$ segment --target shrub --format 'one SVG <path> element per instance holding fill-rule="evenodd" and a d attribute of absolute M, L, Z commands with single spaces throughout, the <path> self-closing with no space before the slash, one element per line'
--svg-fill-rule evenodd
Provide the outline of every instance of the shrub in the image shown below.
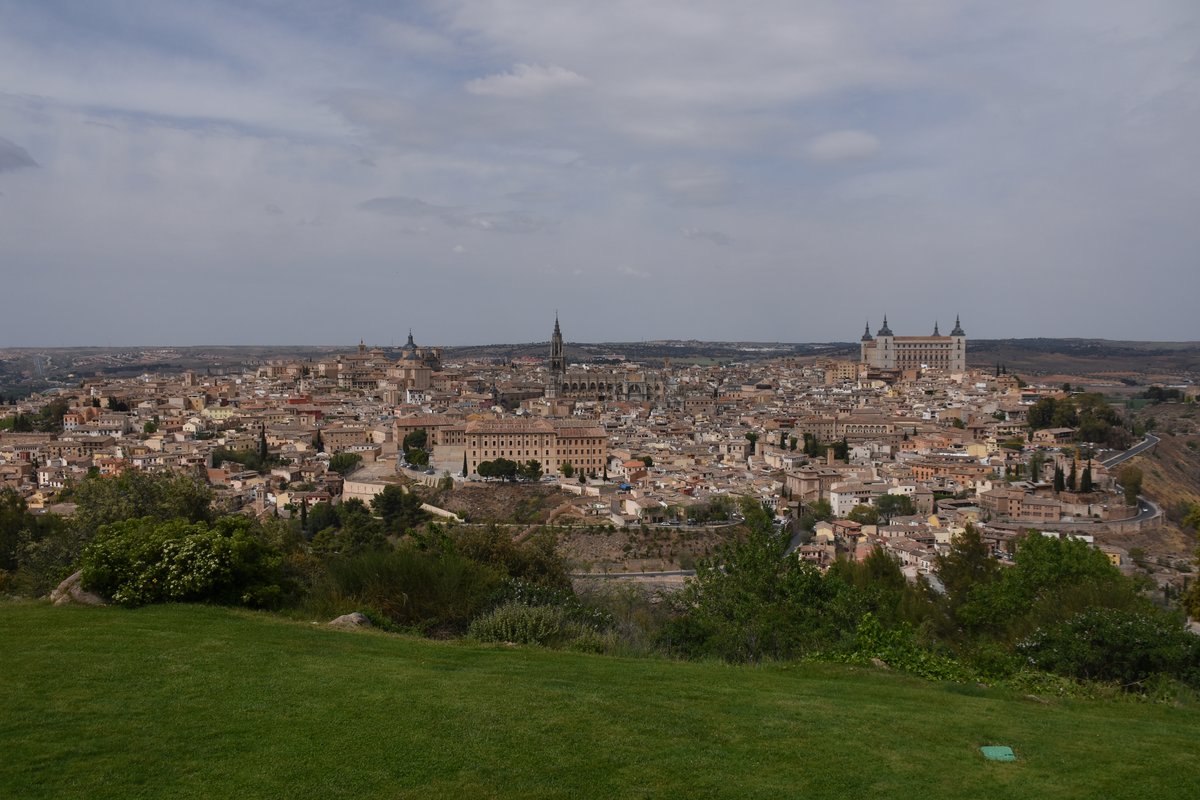
<path fill-rule="evenodd" d="M 480 642 L 509 642 L 519 644 L 551 645 L 564 639 L 571 625 L 565 608 L 554 605 L 528 605 L 514 601 L 510 601 L 475 619 L 469 627 L 468 636 Z"/>
<path fill-rule="evenodd" d="M 179 519 L 162 522 L 150 516 L 102 526 L 93 542 L 85 548 L 81 561 L 84 585 L 124 606 L 177 601 L 190 602 L 205 601 L 263 607 L 277 606 L 285 592 L 281 553 L 257 537 L 248 518 L 226 517 L 211 526 Z"/>
<path fill-rule="evenodd" d="M 1076 679 L 1116 682 L 1127 688 L 1141 686 L 1152 676 L 1165 675 L 1194 687 L 1200 687 L 1200 639 L 1186 631 L 1178 618 L 1161 612 L 1114 609 L 1091 609 L 1077 614 L 1069 619 L 1054 625 L 1040 628 L 1017 645 L 1017 649 L 1033 667 Z"/>
<path fill-rule="evenodd" d="M 887 630 L 873 614 L 865 614 L 857 625 L 852 647 L 844 656 L 833 655 L 830 659 L 860 664 L 870 663 L 874 659 L 881 660 L 892 668 L 928 679 L 964 682 L 975 680 L 977 676 L 967 667 L 949 656 L 929 650 L 918 643 L 912 629 L 904 624 Z"/>
<path fill-rule="evenodd" d="M 374 550 L 329 562 L 327 584 L 314 590 L 338 601 L 334 605 L 350 604 L 372 608 L 385 615 L 397 625 L 417 629 L 427 633 L 461 633 L 478 613 L 488 607 L 501 586 L 502 577 L 498 571 L 453 553 L 428 553 L 407 544 L 392 550 Z"/>

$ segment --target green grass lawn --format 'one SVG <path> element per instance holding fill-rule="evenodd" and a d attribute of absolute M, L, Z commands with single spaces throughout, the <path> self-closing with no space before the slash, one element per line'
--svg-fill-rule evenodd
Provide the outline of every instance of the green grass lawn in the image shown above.
<path fill-rule="evenodd" d="M 1200 711 L 1126 702 L 1064 701 L 1048 705 L 980 688 L 932 684 L 889 673 L 826 665 L 738 667 L 578 655 L 527 648 L 482 647 L 371 633 L 339 632 L 259 614 L 207 607 L 170 606 L 136 610 L 56 608 L 38 604 L 0 604 L 0 798 L 463 798 L 488 797 L 1007 798 L 1184 798 L 1200 796 Z M 976 749 L 983 744 L 1011 744 L 1020 760 L 1009 764 L 986 762 Z"/>

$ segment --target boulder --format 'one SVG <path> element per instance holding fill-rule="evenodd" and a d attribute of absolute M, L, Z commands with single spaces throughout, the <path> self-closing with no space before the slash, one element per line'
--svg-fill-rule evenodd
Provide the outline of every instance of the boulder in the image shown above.
<path fill-rule="evenodd" d="M 329 627 L 348 630 L 366 628 L 372 627 L 372 624 L 366 616 L 360 612 L 353 612 L 338 617 L 328 623 Z"/>
<path fill-rule="evenodd" d="M 107 601 L 99 595 L 85 590 L 82 586 L 82 571 L 77 571 L 61 582 L 50 594 L 50 599 L 54 605 L 65 605 L 74 604 L 92 606 L 107 605 Z"/>

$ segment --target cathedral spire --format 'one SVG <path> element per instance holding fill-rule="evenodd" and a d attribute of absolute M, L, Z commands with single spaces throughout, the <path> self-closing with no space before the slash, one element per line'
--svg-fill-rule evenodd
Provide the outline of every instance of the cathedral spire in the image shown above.
<path fill-rule="evenodd" d="M 864 332 L 861 338 L 861 341 L 872 341 L 873 339 L 870 333 L 869 326 L 869 321 L 870 320 L 866 321 Z"/>
<path fill-rule="evenodd" d="M 958 315 L 956 315 L 955 326 L 951 332 L 951 336 L 965 336 L 965 332 L 963 330 L 961 326 L 960 320 Z"/>
<path fill-rule="evenodd" d="M 939 325 L 937 321 L 935 321 L 935 325 L 934 330 L 932 335 L 935 337 L 939 337 L 940 336 L 939 329 Z"/>
<path fill-rule="evenodd" d="M 883 323 L 876 335 L 879 336 L 894 336 L 888 324 L 887 316 L 885 315 L 883 319 Z"/>

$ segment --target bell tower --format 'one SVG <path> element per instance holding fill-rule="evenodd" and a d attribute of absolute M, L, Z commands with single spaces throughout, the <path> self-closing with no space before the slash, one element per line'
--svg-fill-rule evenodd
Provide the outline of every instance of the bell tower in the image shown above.
<path fill-rule="evenodd" d="M 556 311 L 555 325 L 550 343 L 550 355 L 548 369 L 547 385 L 545 395 L 548 399 L 556 399 L 566 371 L 566 365 L 563 342 L 558 316 Z"/>

